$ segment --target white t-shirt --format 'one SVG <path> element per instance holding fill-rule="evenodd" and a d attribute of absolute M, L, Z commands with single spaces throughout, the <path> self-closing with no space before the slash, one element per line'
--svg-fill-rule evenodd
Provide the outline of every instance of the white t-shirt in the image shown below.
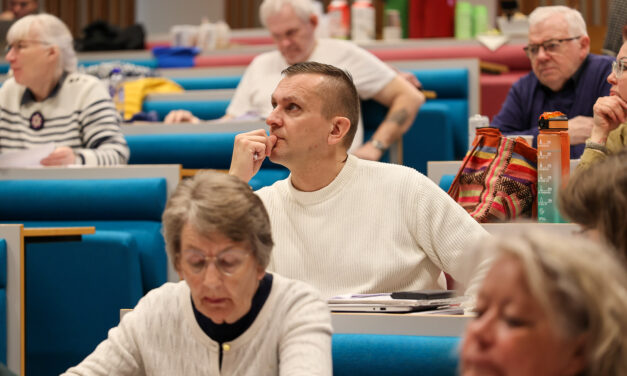
<path fill-rule="evenodd" d="M 358 93 L 362 100 L 370 99 L 380 91 L 396 77 L 396 72 L 391 68 L 369 52 L 348 41 L 332 39 L 319 39 L 309 59 L 311 61 L 332 65 L 347 71 L 351 74 Z M 266 117 L 272 112 L 271 96 L 282 77 L 280 72 L 289 66 L 277 49 L 257 56 L 247 68 L 226 112 L 230 115 L 237 117 L 250 112 Z M 363 144 L 363 122 L 360 117 L 358 128 L 352 147 Z"/>

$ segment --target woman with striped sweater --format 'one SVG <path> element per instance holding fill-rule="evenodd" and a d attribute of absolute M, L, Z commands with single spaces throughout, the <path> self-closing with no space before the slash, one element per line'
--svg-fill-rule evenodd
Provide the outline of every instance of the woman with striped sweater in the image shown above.
<path fill-rule="evenodd" d="M 53 152 L 40 161 L 45 166 L 72 165 L 107 165 L 126 164 L 130 152 L 120 129 L 120 118 L 106 88 L 97 78 L 76 72 L 77 59 L 73 46 L 73 39 L 66 25 L 56 17 L 48 14 L 25 16 L 12 25 L 7 35 L 8 48 L 6 58 L 9 63 L 13 74 L 0 89 L 0 153 L 26 149 L 34 149 L 53 142 L 55 147 Z"/>

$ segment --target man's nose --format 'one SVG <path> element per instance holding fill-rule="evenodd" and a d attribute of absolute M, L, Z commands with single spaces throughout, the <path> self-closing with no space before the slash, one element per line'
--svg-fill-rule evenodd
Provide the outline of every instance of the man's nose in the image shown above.
<path fill-rule="evenodd" d="M 282 119 L 278 112 L 278 107 L 274 109 L 273 110 L 266 119 L 266 124 L 272 128 L 274 128 L 282 126 Z"/>
<path fill-rule="evenodd" d="M 549 56 L 543 46 L 541 46 L 538 48 L 538 52 L 536 58 L 536 59 L 545 61 L 544 60 L 548 59 Z"/>
<path fill-rule="evenodd" d="M 286 48 L 290 46 L 291 42 L 290 38 L 287 37 L 283 37 L 279 42 L 279 43 L 282 48 Z"/>

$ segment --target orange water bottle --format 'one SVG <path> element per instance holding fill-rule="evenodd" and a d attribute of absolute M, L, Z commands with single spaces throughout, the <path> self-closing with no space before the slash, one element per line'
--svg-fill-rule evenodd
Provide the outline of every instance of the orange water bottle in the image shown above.
<path fill-rule="evenodd" d="M 556 223 L 565 222 L 558 211 L 557 202 L 557 198 L 560 188 L 567 182 L 570 171 L 570 146 L 568 130 L 568 119 L 562 112 L 545 112 L 539 117 L 538 154 L 538 222 L 551 223 Z"/>

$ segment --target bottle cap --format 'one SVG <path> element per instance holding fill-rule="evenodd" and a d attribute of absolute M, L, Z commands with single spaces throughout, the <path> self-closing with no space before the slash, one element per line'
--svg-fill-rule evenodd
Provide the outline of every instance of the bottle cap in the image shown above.
<path fill-rule="evenodd" d="M 565 114 L 559 111 L 555 111 L 553 112 L 545 112 L 539 117 L 538 122 L 539 129 L 543 129 L 568 130 L 568 119 Z"/>

